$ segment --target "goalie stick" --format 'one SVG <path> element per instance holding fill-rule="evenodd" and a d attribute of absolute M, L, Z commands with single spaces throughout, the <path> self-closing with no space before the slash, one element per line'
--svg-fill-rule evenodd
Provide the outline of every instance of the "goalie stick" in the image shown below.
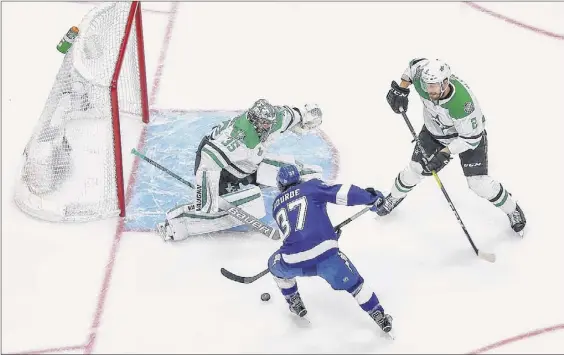
<path fill-rule="evenodd" d="M 219 196 L 219 208 L 238 220 L 246 224 L 267 237 L 274 240 L 280 240 L 280 233 L 277 228 L 274 228 L 265 224 L 257 218 L 232 204 Z M 174 178 L 184 184 L 192 188 L 195 188 L 193 184 L 170 170 L 164 167 L 155 161 L 149 158 L 133 148 L 130 152 L 133 154 Z"/>
<path fill-rule="evenodd" d="M 483 252 L 477 248 L 465 226 L 453 203 L 448 194 L 437 173 L 433 169 L 432 174 L 441 190 L 444 196 L 455 215 L 460 225 L 473 249 L 476 255 L 482 259 L 492 263 L 495 262 L 496 258 L 495 254 Z M 421 151 L 426 160 L 429 161 L 429 157 L 426 153 L 412 125 L 403 108 L 400 108 L 400 111 L 403 117 L 405 122 L 409 129 L 417 145 Z"/>
<path fill-rule="evenodd" d="M 255 275 L 251 276 L 243 276 L 237 275 L 228 270 L 224 268 L 221 268 L 220 271 L 223 276 L 233 281 L 245 284 L 249 284 L 254 282 L 270 272 L 268 268 Z M 352 216 L 348 218 L 339 224 L 333 229 L 336 231 L 341 229 L 341 228 L 357 218 L 368 211 L 372 206 L 367 206 Z"/>

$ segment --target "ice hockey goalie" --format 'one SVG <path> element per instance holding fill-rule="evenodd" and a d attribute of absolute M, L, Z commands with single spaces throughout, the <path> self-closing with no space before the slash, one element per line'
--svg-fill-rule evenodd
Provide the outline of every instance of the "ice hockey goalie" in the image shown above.
<path fill-rule="evenodd" d="M 302 176 L 306 178 L 321 177 L 322 167 L 296 162 L 293 156 L 278 156 L 268 153 L 269 147 L 282 135 L 290 131 L 299 134 L 303 134 L 319 126 L 322 122 L 322 112 L 316 104 L 307 104 L 301 107 L 281 106 L 274 106 L 264 99 L 259 99 L 247 110 L 240 115 L 232 118 L 213 128 L 201 141 L 196 154 L 195 169 L 196 185 L 195 204 L 178 206 L 168 211 L 165 222 L 157 224 L 157 231 L 164 240 L 181 240 L 191 235 L 213 232 L 243 224 L 219 209 L 219 197 L 225 198 L 229 202 L 258 218 L 265 216 L 264 202 L 259 186 L 276 186 L 276 178 L 279 168 L 285 164 L 295 164 L 300 167 Z"/>

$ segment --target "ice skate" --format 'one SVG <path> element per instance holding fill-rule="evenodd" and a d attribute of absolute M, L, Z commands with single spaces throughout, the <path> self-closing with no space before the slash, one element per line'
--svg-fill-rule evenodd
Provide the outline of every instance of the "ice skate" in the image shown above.
<path fill-rule="evenodd" d="M 377 309 L 376 309 L 369 314 L 371 317 L 385 333 L 389 333 L 392 329 L 392 320 L 393 320 L 391 316 L 387 314 L 384 314 L 381 310 Z"/>
<path fill-rule="evenodd" d="M 401 198 L 395 198 L 390 194 L 388 194 L 388 195 L 384 200 L 382 203 L 377 206 L 376 212 L 379 216 L 383 216 L 387 215 L 398 205 L 402 202 L 405 197 L 405 196 Z"/>
<path fill-rule="evenodd" d="M 524 236 L 524 228 L 526 224 L 526 219 L 522 210 L 518 204 L 516 204 L 516 209 L 512 213 L 508 214 L 509 222 L 510 220 L 511 227 L 514 231 L 522 237 Z"/>
<path fill-rule="evenodd" d="M 289 306 L 290 311 L 300 317 L 304 317 L 307 313 L 307 311 L 304 305 L 300 295 L 299 292 L 297 292 L 291 296 L 287 299 Z"/>

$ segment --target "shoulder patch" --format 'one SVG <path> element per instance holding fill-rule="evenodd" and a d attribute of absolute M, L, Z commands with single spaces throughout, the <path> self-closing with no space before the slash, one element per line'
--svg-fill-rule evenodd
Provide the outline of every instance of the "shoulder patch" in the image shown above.
<path fill-rule="evenodd" d="M 474 105 L 472 101 L 471 101 L 464 103 L 464 112 L 468 114 L 472 113 L 474 110 Z"/>
<path fill-rule="evenodd" d="M 449 111 L 449 115 L 454 119 L 461 119 L 466 117 L 470 114 L 474 112 L 476 108 L 471 96 L 466 86 L 461 83 L 455 76 L 451 76 L 451 83 L 455 88 L 455 92 L 453 97 L 447 102 L 440 105 Z"/>

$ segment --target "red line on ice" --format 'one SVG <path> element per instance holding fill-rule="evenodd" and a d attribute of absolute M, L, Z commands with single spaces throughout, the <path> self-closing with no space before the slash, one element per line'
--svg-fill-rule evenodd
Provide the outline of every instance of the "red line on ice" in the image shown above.
<path fill-rule="evenodd" d="M 104 280 L 98 298 L 98 302 L 85 348 L 85 354 L 91 354 L 95 345 L 99 327 L 103 313 L 106 300 L 115 264 L 117 254 L 124 231 L 125 219 L 120 217 L 116 230 L 116 232 L 110 253 L 109 261 L 106 266 Z M 168 22 L 166 28 L 165 35 L 158 60 L 156 72 L 154 76 L 151 92 L 149 99 L 149 107 L 155 104 L 157 98 L 164 66 L 174 25 L 176 21 L 178 6 L 177 2 L 172 3 Z M 126 207 L 131 199 L 139 163 L 139 159 L 135 157 L 127 188 L 126 197 Z M 137 150 L 142 151 L 145 143 L 146 131 L 146 125 L 142 132 L 137 146 Z"/>
<path fill-rule="evenodd" d="M 564 330 L 564 323 L 544 328 L 531 331 L 512 337 L 508 338 L 486 346 L 480 348 L 472 351 L 468 354 L 480 354 L 518 341 L 553 332 L 560 330 Z"/>
<path fill-rule="evenodd" d="M 474 9 L 492 16 L 506 22 L 519 27 L 524 28 L 537 33 L 560 40 L 564 40 L 564 35 L 559 34 L 542 29 L 527 24 L 508 17 L 504 15 L 488 9 L 482 6 L 481 6 L 474 2 L 462 2 Z"/>

